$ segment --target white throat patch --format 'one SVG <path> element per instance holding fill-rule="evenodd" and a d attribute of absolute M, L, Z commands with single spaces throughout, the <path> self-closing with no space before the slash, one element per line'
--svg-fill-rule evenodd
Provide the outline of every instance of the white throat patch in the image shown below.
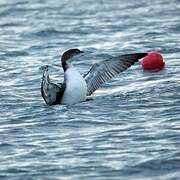
<path fill-rule="evenodd" d="M 66 86 L 63 97 L 62 98 L 62 104 L 66 104 L 70 105 L 76 103 L 81 102 L 86 100 L 87 90 L 87 85 L 84 78 L 81 75 L 72 65 L 65 71 L 64 77 L 66 85 Z"/>

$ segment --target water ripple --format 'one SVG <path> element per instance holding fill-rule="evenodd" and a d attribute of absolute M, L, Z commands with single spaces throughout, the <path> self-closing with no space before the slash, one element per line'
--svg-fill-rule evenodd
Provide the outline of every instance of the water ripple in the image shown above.
<path fill-rule="evenodd" d="M 0 5 L 0 44 L 1 49 L 0 56 L 0 152 L 0 179 L 88 179 L 93 179 L 97 180 L 104 179 L 178 179 L 180 175 L 179 156 L 180 136 L 179 115 L 180 109 L 179 60 L 180 54 L 179 41 L 180 37 L 179 30 L 179 0 L 159 0 L 154 2 L 143 0 L 137 1 L 124 1 L 120 3 L 115 0 L 109 1 L 74 1 L 70 2 L 65 0 L 60 1 L 40 0 L 35 2 L 14 0 L 10 1 L 1 0 Z M 51 78 L 56 82 L 62 81 L 63 73 L 60 63 L 60 54 L 67 49 L 76 47 L 81 49 L 87 53 L 73 64 L 84 74 L 88 71 L 92 64 L 117 55 L 125 53 L 160 51 L 163 55 L 166 62 L 166 68 L 160 72 L 150 73 L 142 70 L 140 63 L 136 64 L 128 70 L 107 83 L 93 94 L 92 100 L 71 106 L 56 106 L 48 107 L 44 102 L 40 93 L 40 88 L 43 66 L 49 64 Z"/>

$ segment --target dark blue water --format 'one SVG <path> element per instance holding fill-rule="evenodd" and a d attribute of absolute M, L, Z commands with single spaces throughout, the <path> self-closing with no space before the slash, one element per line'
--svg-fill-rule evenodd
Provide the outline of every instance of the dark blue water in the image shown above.
<path fill-rule="evenodd" d="M 1 0 L 0 5 L 0 180 L 7 180 L 50 180 L 64 179 L 71 180 L 80 179 L 113 180 L 136 179 L 159 180 L 180 179 L 180 0 L 159 0 L 155 1 L 145 0 L 135 1 L 117 0 L 105 1 L 81 0 L 73 1 L 63 0 L 59 1 L 43 0 L 32 1 L 18 0 L 9 1 Z M 74 46 L 88 53 L 87 58 L 81 59 L 73 64 L 83 73 L 89 69 L 91 64 L 112 55 L 117 55 L 125 53 L 159 51 L 163 54 L 166 62 L 166 68 L 162 71 L 156 73 L 144 72 L 139 63 L 107 83 L 92 96 L 94 100 L 70 106 L 46 106 L 40 94 L 40 86 L 42 74 L 41 67 L 46 64 L 50 65 L 51 78 L 56 82 L 62 80 L 63 72 L 59 65 L 62 52 Z"/>

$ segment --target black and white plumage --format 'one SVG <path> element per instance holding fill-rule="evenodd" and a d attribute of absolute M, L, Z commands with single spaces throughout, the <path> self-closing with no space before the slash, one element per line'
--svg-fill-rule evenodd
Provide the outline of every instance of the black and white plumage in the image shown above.
<path fill-rule="evenodd" d="M 119 73 L 124 71 L 136 62 L 143 57 L 147 55 L 146 53 L 138 53 L 134 54 L 128 54 L 115 57 L 111 58 L 111 59 L 100 62 L 93 65 L 90 70 L 84 77 L 86 81 L 88 90 L 87 95 L 88 96 L 89 96 L 104 83 L 111 79 Z"/>
<path fill-rule="evenodd" d="M 41 86 L 41 94 L 46 103 L 46 104 L 51 105 L 60 104 L 61 102 L 62 96 L 65 89 L 65 84 L 59 83 L 61 84 L 58 84 L 52 83 L 49 77 L 48 70 L 48 66 L 45 66 L 43 72 L 43 76 Z"/>
<path fill-rule="evenodd" d="M 86 100 L 87 96 L 89 96 L 96 90 L 104 83 L 108 81 L 121 72 L 122 72 L 128 68 L 136 62 L 143 57 L 147 56 L 147 53 L 140 53 L 128 54 L 115 57 L 108 60 L 101 61 L 100 63 L 95 63 L 91 68 L 87 74 L 83 76 L 72 66 L 71 61 L 75 58 L 72 58 L 84 52 L 77 49 L 70 49 L 63 54 L 61 59 L 61 63 L 64 71 L 64 82 L 60 84 L 55 84 L 50 81 L 48 71 L 48 65 L 44 69 L 41 87 L 41 93 L 47 105 L 62 104 L 69 104 L 67 105 L 78 103 Z"/>

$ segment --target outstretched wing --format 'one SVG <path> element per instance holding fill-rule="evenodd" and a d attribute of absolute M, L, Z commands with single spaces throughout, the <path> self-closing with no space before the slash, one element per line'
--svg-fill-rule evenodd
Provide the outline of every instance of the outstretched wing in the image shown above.
<path fill-rule="evenodd" d="M 90 70 L 84 77 L 86 81 L 88 90 L 87 95 L 88 96 L 90 95 L 104 83 L 106 82 L 121 72 L 122 72 L 128 68 L 136 62 L 143 57 L 147 55 L 147 53 L 137 53 L 133 54 L 128 54 L 115 57 L 108 60 L 103 61 L 99 63 L 94 64 L 91 68 Z"/>
<path fill-rule="evenodd" d="M 47 105 L 51 105 L 60 104 L 61 102 L 62 97 L 64 90 L 65 89 L 64 84 L 60 83 L 56 84 L 51 82 L 49 78 L 48 70 L 48 66 L 47 65 L 44 69 L 42 81 L 41 86 L 41 94 Z"/>

